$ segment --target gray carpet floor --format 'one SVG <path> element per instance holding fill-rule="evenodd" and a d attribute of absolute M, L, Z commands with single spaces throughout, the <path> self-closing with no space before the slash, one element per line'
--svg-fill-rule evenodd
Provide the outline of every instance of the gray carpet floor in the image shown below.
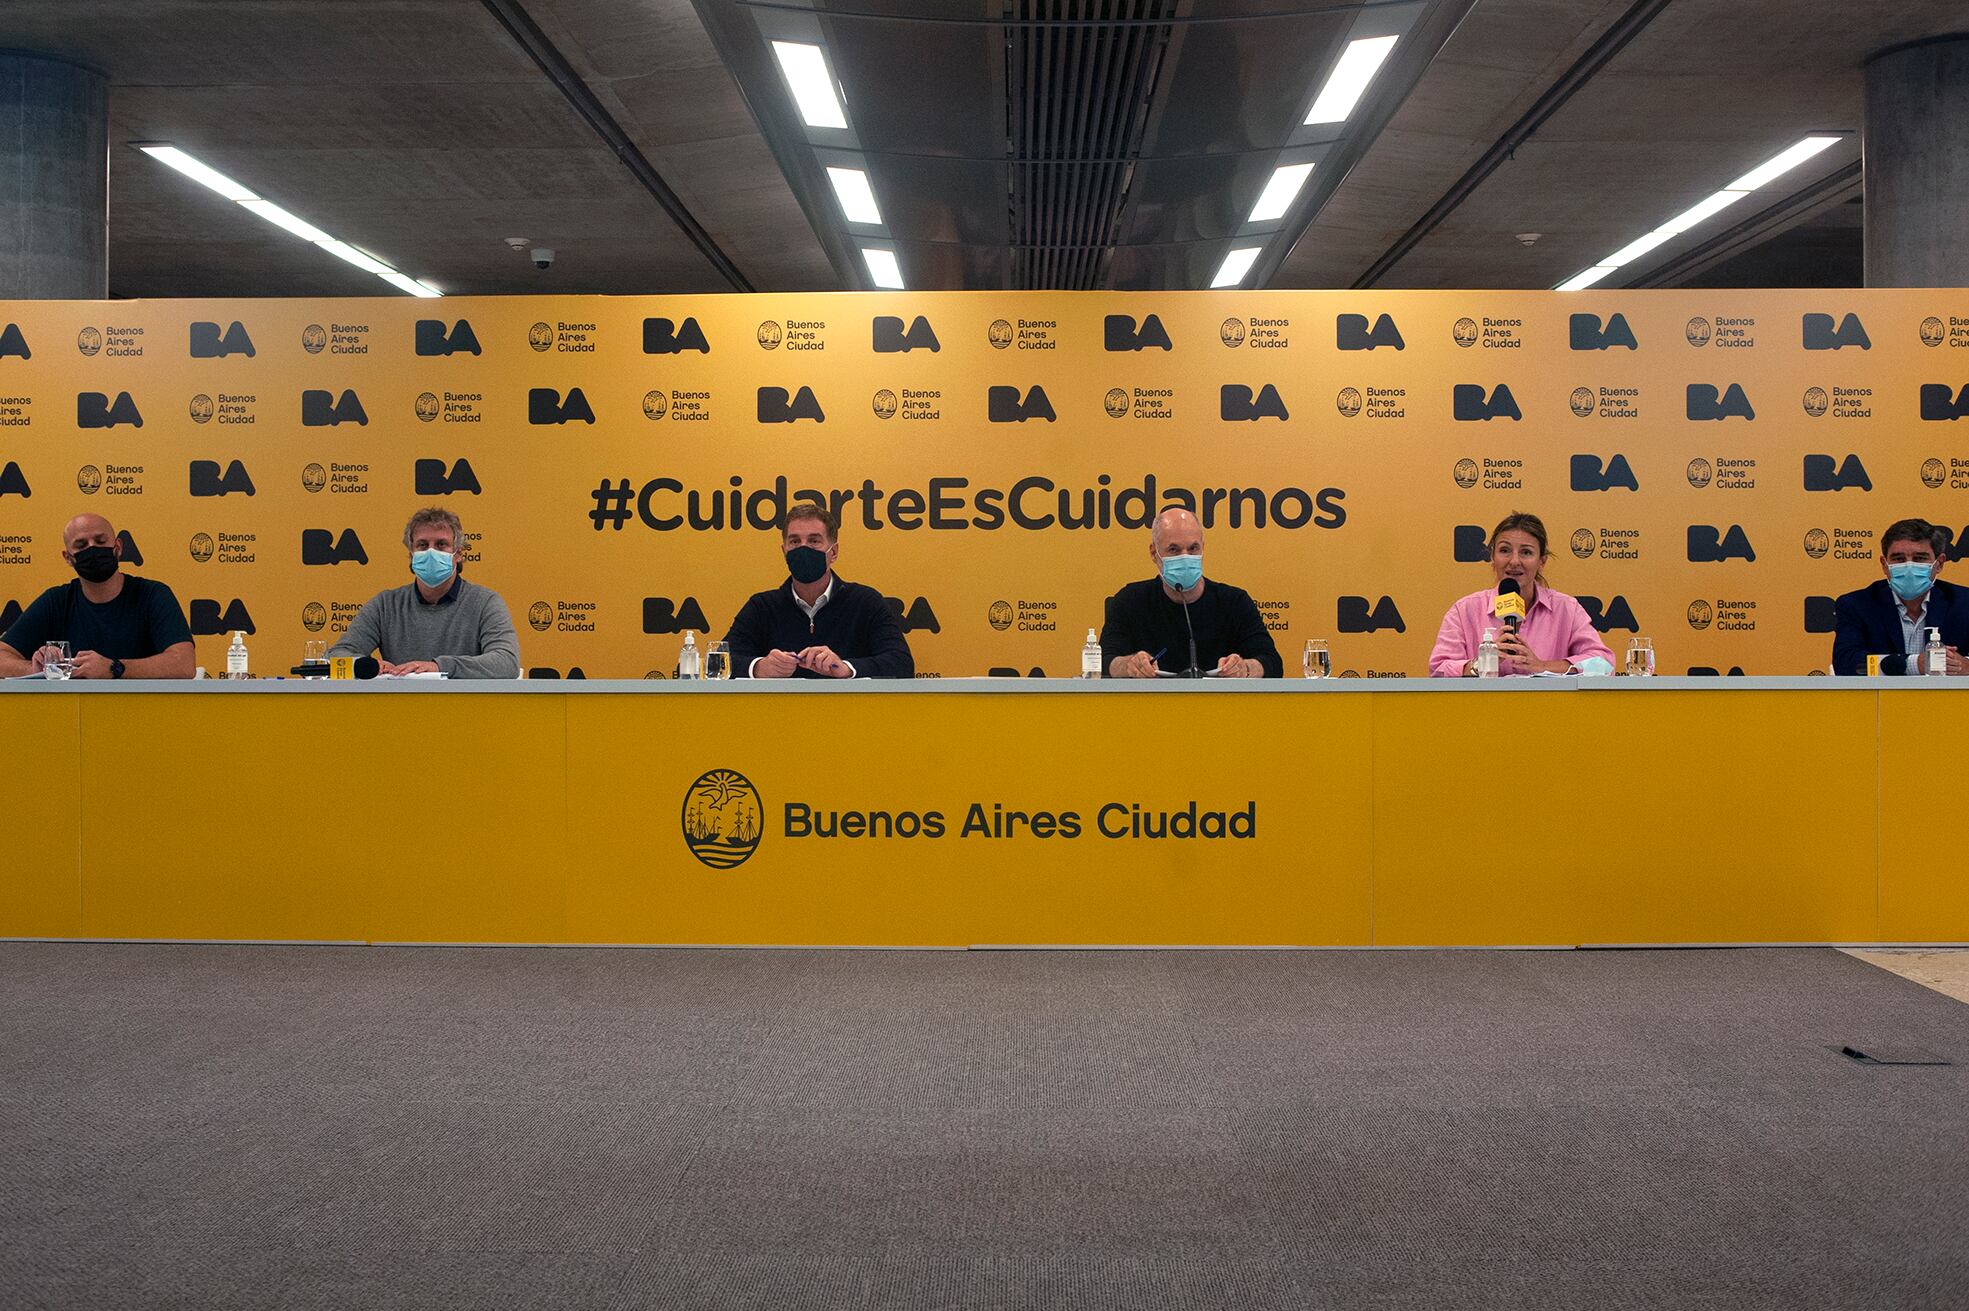
<path fill-rule="evenodd" d="M 1564 953 L 875 953 L 129 946 L 0 943 L 0 1306 L 118 1308 L 703 1308 L 1912 1307 L 1969 1306 L 1969 1008 L 1830 950 Z M 1865 1066 L 1837 1053 L 1843 1044 L 1926 1048 L 1951 1066 Z"/>

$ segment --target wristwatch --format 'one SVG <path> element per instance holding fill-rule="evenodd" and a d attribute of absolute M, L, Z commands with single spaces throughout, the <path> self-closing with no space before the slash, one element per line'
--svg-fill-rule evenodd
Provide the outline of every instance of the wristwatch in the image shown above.
<path fill-rule="evenodd" d="M 109 668 L 112 679 L 121 679 L 125 676 L 126 667 L 124 662 L 120 659 L 113 659 L 110 663 Z"/>

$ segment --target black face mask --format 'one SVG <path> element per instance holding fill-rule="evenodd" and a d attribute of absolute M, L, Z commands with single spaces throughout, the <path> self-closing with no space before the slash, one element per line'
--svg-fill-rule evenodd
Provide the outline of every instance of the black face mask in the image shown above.
<path fill-rule="evenodd" d="M 809 546 L 798 546 L 785 553 L 790 573 L 795 580 L 803 584 L 811 584 L 825 576 L 829 566 L 826 552 Z"/>
<path fill-rule="evenodd" d="M 88 546 L 72 552 L 72 566 L 79 577 L 88 583 L 103 583 L 117 572 L 118 562 L 115 548 L 110 546 Z"/>

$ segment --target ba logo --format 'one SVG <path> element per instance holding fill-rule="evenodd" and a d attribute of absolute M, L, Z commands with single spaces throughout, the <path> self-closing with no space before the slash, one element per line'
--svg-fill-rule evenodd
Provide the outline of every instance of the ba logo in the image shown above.
<path fill-rule="evenodd" d="M 877 418 L 884 420 L 894 417 L 898 408 L 898 399 L 893 391 L 885 388 L 875 392 L 872 401 L 872 409 Z"/>
<path fill-rule="evenodd" d="M 0 632 L 6 632 L 20 618 L 23 612 L 23 608 L 18 601 L 10 599 L 0 606 Z"/>
<path fill-rule="evenodd" d="M 1716 677 L 1723 676 L 1724 672 L 1715 667 L 1701 666 L 1690 666 L 1687 671 L 1688 676 Z M 1727 671 L 1727 675 L 1733 677 L 1744 677 L 1744 670 L 1740 667 L 1733 666 Z"/>
<path fill-rule="evenodd" d="M 1803 548 L 1808 557 L 1814 560 L 1822 559 L 1828 554 L 1830 546 L 1829 534 L 1823 529 L 1815 528 L 1807 531 L 1803 540 Z"/>
<path fill-rule="evenodd" d="M 304 489 L 310 493 L 318 493 L 326 487 L 327 475 L 325 468 L 317 463 L 309 463 L 302 471 L 301 479 Z"/>
<path fill-rule="evenodd" d="M 1570 407 L 1575 415 L 1581 418 L 1590 417 L 1594 411 L 1594 396 L 1591 389 L 1583 386 L 1574 389 L 1569 398 Z"/>
<path fill-rule="evenodd" d="M 1106 413 L 1112 418 L 1120 419 L 1129 413 L 1129 401 L 1128 394 L 1123 388 L 1112 388 L 1105 395 L 1103 403 Z"/>
<path fill-rule="evenodd" d="M 1731 416 L 1753 421 L 1756 415 L 1740 384 L 1732 383 L 1721 394 L 1713 384 L 1691 384 L 1686 387 L 1686 415 L 1690 421 L 1721 421 Z"/>
<path fill-rule="evenodd" d="M 1247 326 L 1241 318 L 1232 317 L 1224 320 L 1220 326 L 1220 340 L 1226 348 L 1236 348 L 1241 346 L 1247 338 Z"/>
<path fill-rule="evenodd" d="M 1473 459 L 1464 458 L 1456 461 L 1453 467 L 1453 479 L 1459 487 L 1467 490 L 1475 486 L 1480 476 L 1479 467 Z"/>
<path fill-rule="evenodd" d="M 535 631 L 544 632 L 552 626 L 554 617 L 553 607 L 545 601 L 536 601 L 530 605 L 528 612 L 528 622 Z"/>
<path fill-rule="evenodd" d="M 779 346 L 783 338 L 783 330 L 778 322 L 769 320 L 761 323 L 757 329 L 756 338 L 761 349 L 772 350 Z"/>
<path fill-rule="evenodd" d="M 1453 326 L 1452 334 L 1455 344 L 1460 348 L 1472 348 L 1480 337 L 1477 323 L 1469 317 L 1460 317 Z"/>
<path fill-rule="evenodd" d="M 1923 320 L 1919 328 L 1920 341 L 1927 347 L 1936 347 L 1941 345 L 1946 335 L 1943 321 L 1937 317 L 1930 316 Z M 4 345 L 4 338 L 0 338 L 0 345 Z M 6 353 L 3 349 L 0 354 Z"/>
<path fill-rule="evenodd" d="M 1638 349 L 1637 339 L 1622 313 L 1616 313 L 1603 323 L 1598 315 L 1590 313 L 1573 313 L 1569 320 L 1569 342 L 1571 351 L 1604 351 L 1618 346 L 1632 351 Z"/>
<path fill-rule="evenodd" d="M 0 334 L 0 358 L 15 356 L 24 359 L 32 359 L 30 349 L 18 325 L 10 322 Z"/>
<path fill-rule="evenodd" d="M 1400 634 L 1406 631 L 1405 623 L 1394 600 L 1385 595 L 1371 605 L 1364 596 L 1340 596 L 1337 603 L 1337 630 L 1342 633 L 1368 633 L 1390 628 Z"/>
<path fill-rule="evenodd" d="M 210 421 L 216 411 L 211 396 L 200 393 L 191 398 L 188 409 L 190 418 L 196 423 L 202 424 Z"/>
<path fill-rule="evenodd" d="M 189 324 L 189 356 L 194 359 L 221 358 L 236 354 L 242 354 L 251 359 L 256 354 L 254 346 L 242 323 L 233 320 L 223 332 L 215 322 L 196 321 Z"/>
<path fill-rule="evenodd" d="M 121 560 L 126 564 L 135 567 L 141 567 L 144 562 L 143 555 L 134 538 L 128 530 L 119 530 L 117 535 L 119 544 L 122 548 Z"/>
<path fill-rule="evenodd" d="M 1807 389 L 1804 394 L 1802 404 L 1807 415 L 1814 418 L 1821 417 L 1825 414 L 1829 406 L 1829 398 L 1824 389 L 1816 386 Z"/>
<path fill-rule="evenodd" d="M 192 497 L 221 497 L 230 494 L 256 495 L 255 487 L 243 463 L 235 458 L 222 472 L 219 463 L 209 460 L 192 460 L 188 466 L 189 492 Z"/>
<path fill-rule="evenodd" d="M 420 421 L 428 422 L 436 420 L 440 411 L 440 405 L 436 394 L 427 391 L 419 394 L 415 402 L 414 411 Z"/>
<path fill-rule="evenodd" d="M 302 345 L 305 352 L 311 355 L 318 354 L 327 346 L 327 333 L 320 324 L 309 324 L 304 329 L 302 335 Z"/>
<path fill-rule="evenodd" d="M 1356 417 L 1361 411 L 1363 403 L 1361 394 L 1357 388 L 1345 387 L 1336 396 L 1336 408 L 1343 417 L 1349 418 Z"/>
<path fill-rule="evenodd" d="M 1863 350 L 1870 350 L 1870 338 L 1857 314 L 1848 313 L 1835 325 L 1832 315 L 1820 313 L 1806 313 L 1802 319 L 1803 348 L 1808 351 L 1838 350 L 1848 346 L 1856 346 Z"/>
<path fill-rule="evenodd" d="M 1378 315 L 1371 328 L 1367 316 L 1358 314 L 1336 314 L 1336 345 L 1340 351 L 1371 351 L 1380 347 L 1390 347 L 1398 351 L 1405 350 L 1404 340 L 1395 322 L 1389 314 Z"/>
<path fill-rule="evenodd" d="M 1714 563 L 1734 559 L 1754 561 L 1757 557 L 1742 527 L 1734 524 L 1725 531 L 1706 525 L 1691 525 L 1687 531 L 1687 553 L 1690 563 Z"/>
<path fill-rule="evenodd" d="M 1001 632 L 1009 630 L 1014 621 L 1014 611 L 1010 603 L 1002 600 L 992 602 L 988 609 L 988 622 L 993 630 Z"/>
<path fill-rule="evenodd" d="M 1574 532 L 1570 540 L 1571 548 L 1577 559 L 1588 559 L 1593 555 L 1597 538 L 1591 530 L 1581 528 Z"/>
<path fill-rule="evenodd" d="M 1624 455 L 1616 453 L 1603 467 L 1599 456 L 1589 454 L 1574 454 L 1571 458 L 1571 489 L 1576 492 L 1598 492 L 1621 488 L 1638 492 L 1638 481 Z"/>
<path fill-rule="evenodd" d="M 480 344 L 468 320 L 458 319 L 448 333 L 442 320 L 420 319 L 415 322 L 414 337 L 414 349 L 417 356 L 450 356 L 462 351 L 478 357 L 481 353 Z"/>
<path fill-rule="evenodd" d="M 927 631 L 934 634 L 941 631 L 940 623 L 926 598 L 919 596 L 907 608 L 900 597 L 885 597 L 885 603 L 890 612 L 896 616 L 904 633 Z"/>
<path fill-rule="evenodd" d="M 369 559 L 354 529 L 344 529 L 338 539 L 330 529 L 304 529 L 301 540 L 301 561 L 304 566 L 332 566 L 347 562 L 367 564 Z"/>
<path fill-rule="evenodd" d="M 762 424 L 775 423 L 793 423 L 805 418 L 818 423 L 826 421 L 820 404 L 809 387 L 803 386 L 790 396 L 786 389 L 779 387 L 759 387 L 757 394 L 757 421 Z"/>
<path fill-rule="evenodd" d="M 1835 632 L 1837 628 L 1836 599 L 1828 596 L 1806 596 L 1803 605 L 1804 631 L 1809 634 L 1819 634 Z"/>
<path fill-rule="evenodd" d="M 537 352 L 545 352 L 552 348 L 555 338 L 554 329 L 547 322 L 537 322 L 529 328 L 528 339 L 529 345 Z"/>
<path fill-rule="evenodd" d="M 118 393 L 113 403 L 104 393 L 94 392 L 77 393 L 77 426 L 81 429 L 107 428 L 127 424 L 141 428 L 144 420 L 128 391 Z"/>
<path fill-rule="evenodd" d="M 560 670 L 552 667 L 531 667 L 526 672 L 526 678 L 530 680 L 563 680 L 563 675 Z M 585 670 L 578 666 L 571 666 L 564 677 L 568 680 L 586 680 Z"/>
<path fill-rule="evenodd" d="M 320 602 L 309 602 L 304 605 L 301 618 L 304 628 L 311 633 L 322 631 L 326 626 L 328 617 L 326 608 Z"/>
<path fill-rule="evenodd" d="M 940 352 L 940 343 L 928 319 L 919 315 L 905 329 L 902 318 L 894 316 L 875 316 L 872 320 L 872 342 L 874 353 L 905 353 L 914 349 L 927 349 L 933 353 Z"/>
<path fill-rule="evenodd" d="M 99 330 L 91 325 L 80 330 L 77 339 L 78 352 L 86 357 L 93 357 L 100 351 L 102 344 L 102 336 Z"/>
<path fill-rule="evenodd" d="M 365 410 L 354 390 L 344 390 L 338 400 L 327 390 L 309 389 L 303 391 L 301 399 L 302 426 L 337 426 L 345 422 L 352 422 L 365 427 L 368 421 Z"/>
<path fill-rule="evenodd" d="M 1951 393 L 1950 385 L 1939 383 L 1921 384 L 1919 395 L 1919 417 L 1925 421 L 1951 421 L 1969 416 L 1969 385 L 1963 386 L 1959 392 Z"/>
<path fill-rule="evenodd" d="M 17 495 L 23 498 L 31 498 L 31 488 L 17 462 L 9 461 L 0 470 L 0 496 Z"/>
<path fill-rule="evenodd" d="M 1287 409 L 1274 386 L 1268 383 L 1262 386 L 1254 398 L 1251 387 L 1227 383 L 1220 388 L 1220 417 L 1225 422 L 1254 421 L 1267 417 L 1285 421 L 1289 416 Z"/>
<path fill-rule="evenodd" d="M 1871 492 L 1872 482 L 1858 454 L 1850 454 L 1836 467 L 1833 456 L 1821 454 L 1808 454 L 1803 457 L 1803 488 L 1809 492 L 1841 491 L 1854 486 Z"/>
<path fill-rule="evenodd" d="M 643 320 L 643 353 L 653 355 L 681 354 L 687 350 L 709 355 L 711 349 L 704 333 L 694 317 L 686 317 L 679 327 L 670 318 L 650 317 Z"/>
<path fill-rule="evenodd" d="M 189 627 L 195 636 L 214 636 L 238 630 L 252 636 L 256 631 L 256 627 L 244 602 L 235 598 L 222 607 L 218 600 L 197 598 L 191 601 L 188 610 Z"/>
<path fill-rule="evenodd" d="M 723 769 L 703 773 L 688 789 L 683 803 L 682 827 L 686 845 L 695 859 L 714 870 L 730 870 L 744 863 L 758 847 L 763 831 L 763 804 L 756 788 L 742 774 Z"/>
<path fill-rule="evenodd" d="M 442 496 L 461 493 L 481 494 L 481 486 L 468 459 L 461 458 L 452 463 L 448 470 L 442 458 L 417 459 L 414 466 L 414 494 L 418 496 Z"/>
<path fill-rule="evenodd" d="M 1712 327 L 1706 318 L 1698 316 L 1690 319 L 1685 326 L 1685 336 L 1690 346 L 1699 348 L 1705 346 L 1712 337 Z"/>
<path fill-rule="evenodd" d="M 78 488 L 84 495 L 93 495 L 100 491 L 103 483 L 103 476 L 99 467 L 92 465 L 85 465 L 78 470 L 77 479 Z"/>
<path fill-rule="evenodd" d="M 1013 327 L 1009 321 L 998 319 L 989 324 L 988 335 L 989 344 L 995 349 L 1003 350 L 1010 347 L 1014 339 Z"/>
<path fill-rule="evenodd" d="M 530 425 L 557 425 L 578 421 L 593 425 L 596 421 L 596 416 L 580 387 L 569 388 L 564 400 L 559 391 L 553 388 L 531 388 L 528 394 L 528 413 Z"/>
<path fill-rule="evenodd" d="M 1166 352 L 1173 349 L 1172 343 L 1158 316 L 1150 313 L 1138 324 L 1132 315 L 1109 314 L 1104 318 L 1104 349 L 1108 352 L 1129 352 L 1155 348 Z"/>
<path fill-rule="evenodd" d="M 1940 488 L 1944 483 L 1946 475 L 1945 467 L 1940 459 L 1930 458 L 1923 461 L 1920 471 L 1920 478 L 1924 485 L 1932 489 Z"/>
<path fill-rule="evenodd" d="M 1953 535 L 1947 549 L 1947 558 L 1949 562 L 1957 562 L 1964 558 L 1965 554 L 1969 554 L 1969 526 L 1965 526 L 1963 531 Z"/>
<path fill-rule="evenodd" d="M 1457 421 L 1486 421 L 1501 417 L 1516 421 L 1522 420 L 1522 414 L 1508 386 L 1500 382 L 1487 399 L 1481 384 L 1457 384 L 1453 386 L 1452 405 L 1452 418 Z"/>
<path fill-rule="evenodd" d="M 1453 559 L 1459 563 L 1474 563 L 1487 561 L 1490 556 L 1487 531 L 1479 525 L 1457 525 L 1453 530 Z"/>
<path fill-rule="evenodd" d="M 189 551 L 192 559 L 198 563 L 208 562 L 215 552 L 215 544 L 213 538 L 208 534 L 200 532 L 192 537 L 189 544 Z"/>
<path fill-rule="evenodd" d="M 1697 458 L 1690 461 L 1686 470 L 1686 477 L 1691 486 L 1697 488 L 1707 487 L 1713 476 L 1712 465 L 1705 459 Z"/>
<path fill-rule="evenodd" d="M 687 631 L 709 633 L 708 623 L 695 597 L 686 597 L 680 607 L 668 597 L 646 597 L 643 602 L 643 633 L 658 635 L 674 635 Z"/>
<path fill-rule="evenodd" d="M 1041 667 L 1034 667 L 1023 673 L 1015 667 L 996 666 L 988 668 L 987 677 L 994 678 L 1046 678 L 1046 671 Z"/>
<path fill-rule="evenodd" d="M 1691 628 L 1699 631 L 1708 629 L 1713 619 L 1713 608 L 1708 601 L 1698 600 L 1691 603 L 1687 610 L 1687 622 Z"/>
<path fill-rule="evenodd" d="M 1043 419 L 1048 422 L 1056 422 L 1056 414 L 1042 386 L 1036 385 L 1030 388 L 1022 400 L 1017 386 L 990 386 L 987 397 L 987 418 L 990 423 L 1022 423 L 1032 419 Z"/>
<path fill-rule="evenodd" d="M 1595 630 L 1603 633 L 1616 630 L 1638 633 L 1639 625 L 1625 596 L 1616 595 L 1603 603 L 1599 597 L 1579 596 L 1575 598 L 1585 611 Z"/>
<path fill-rule="evenodd" d="M 668 408 L 668 401 L 664 392 L 659 389 L 648 391 L 643 399 L 643 411 L 647 419 L 654 421 L 664 419 Z"/>

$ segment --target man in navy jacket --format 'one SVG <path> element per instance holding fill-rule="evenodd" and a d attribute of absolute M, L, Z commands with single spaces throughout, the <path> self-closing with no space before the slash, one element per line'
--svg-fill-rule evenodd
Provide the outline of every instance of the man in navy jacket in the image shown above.
<path fill-rule="evenodd" d="M 1945 649 L 1946 673 L 1955 677 L 1969 672 L 1963 653 L 1969 646 L 1969 598 L 1962 589 L 1937 579 L 1948 558 L 1950 531 L 1917 518 L 1894 522 L 1883 535 L 1878 549 L 1884 580 L 1837 598 L 1832 670 L 1839 675 L 1865 675 L 1868 655 L 1879 655 L 1882 675 L 1927 674 L 1922 657 L 1927 645 L 1929 628 L 1939 628 Z"/>
<path fill-rule="evenodd" d="M 726 637 L 735 676 L 758 678 L 914 677 L 914 663 L 899 621 L 878 590 L 839 578 L 832 570 L 839 553 L 837 517 L 823 506 L 803 501 L 791 506 L 781 520 L 781 546 L 790 574 L 783 586 L 753 595 L 740 610 Z"/>

